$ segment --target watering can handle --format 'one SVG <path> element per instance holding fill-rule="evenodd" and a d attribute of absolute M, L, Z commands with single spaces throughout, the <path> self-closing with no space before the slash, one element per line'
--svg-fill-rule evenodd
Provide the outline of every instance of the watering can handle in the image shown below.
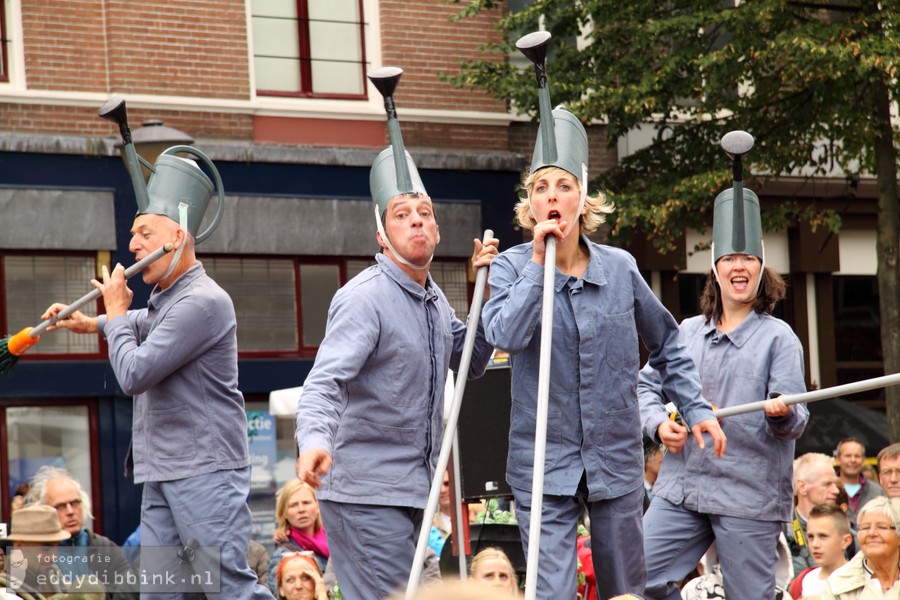
<path fill-rule="evenodd" d="M 225 204 L 224 189 L 220 174 L 211 159 L 201 151 L 191 146 L 181 145 L 177 145 L 167 149 L 162 153 L 175 155 L 180 152 L 191 154 L 202 161 L 209 169 L 213 177 L 217 193 L 217 211 L 214 220 L 206 230 L 196 236 L 195 243 L 199 244 L 209 237 L 219 225 L 224 213 Z"/>

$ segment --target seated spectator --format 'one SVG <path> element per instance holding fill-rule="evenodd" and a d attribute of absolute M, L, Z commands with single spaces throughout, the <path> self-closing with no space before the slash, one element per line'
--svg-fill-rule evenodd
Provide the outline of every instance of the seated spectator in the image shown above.
<path fill-rule="evenodd" d="M 282 600 L 327 600 L 325 585 L 315 560 L 307 554 L 294 553 L 284 556 L 276 569 L 277 599 Z"/>
<path fill-rule="evenodd" d="M 838 482 L 838 492 L 837 496 L 835 500 L 835 504 L 838 505 L 845 514 L 848 514 L 849 508 L 849 497 L 844 487 L 842 482 Z M 853 524 L 851 521 L 851 527 Z"/>
<path fill-rule="evenodd" d="M 263 545 L 253 540 L 248 540 L 248 553 L 247 558 L 249 567 L 258 575 L 258 583 L 262 586 L 268 588 L 268 567 L 270 559 L 269 553 Z"/>
<path fill-rule="evenodd" d="M 276 506 L 275 510 L 276 528 L 274 539 L 276 547 L 270 559 L 268 569 L 268 586 L 273 591 L 277 591 L 276 574 L 284 555 L 304 551 L 312 552 L 320 572 L 324 572 L 330 555 L 325 531 L 323 527 L 318 505 L 313 488 L 299 479 L 293 479 L 280 488 L 276 494 Z"/>
<path fill-rule="evenodd" d="M 26 482 L 18 485 L 13 493 L 13 497 L 11 500 L 11 508 L 10 513 L 25 506 L 25 497 L 29 488 L 29 484 Z"/>
<path fill-rule="evenodd" d="M 870 500 L 877 497 L 884 496 L 884 491 L 876 480 L 867 479 L 863 474 L 866 454 L 864 445 L 857 439 L 851 437 L 842 440 L 837 444 L 836 453 L 839 475 L 849 498 L 849 504 L 847 515 L 853 525 L 857 522 L 856 516 L 859 510 Z"/>
<path fill-rule="evenodd" d="M 414 600 L 496 600 L 500 597 L 507 597 L 507 594 L 502 592 L 498 593 L 497 589 L 491 585 L 483 582 L 470 579 L 465 582 L 461 582 L 457 580 L 452 580 L 430 585 L 423 586 L 414 596 Z M 399 592 L 395 595 L 391 596 L 389 600 L 404 600 L 404 594 Z"/>
<path fill-rule="evenodd" d="M 452 527 L 451 512 L 453 509 L 453 503 L 450 482 L 449 471 L 445 471 L 443 478 L 441 490 L 439 498 L 439 507 L 433 519 L 431 531 L 428 544 L 434 551 L 437 556 L 440 556 L 445 541 L 451 533 Z"/>
<path fill-rule="evenodd" d="M 900 534 L 900 500 L 881 497 L 867 502 L 858 512 L 857 526 L 861 551 L 846 564 L 839 568 L 826 580 L 824 598 L 831 600 L 860 600 L 864 598 L 897 598 L 897 585 L 900 580 Z"/>
<path fill-rule="evenodd" d="M 48 560 L 38 560 L 37 554 L 46 552 L 47 548 L 53 548 L 59 542 L 70 538 L 70 534 L 62 529 L 55 510 L 48 506 L 40 505 L 31 505 L 13 512 L 11 520 L 11 530 L 6 539 L 12 542 L 12 547 L 7 548 L 8 560 L 8 587 L 21 595 L 28 594 L 40 594 L 47 595 L 69 591 L 68 587 L 56 561 L 52 557 Z"/>
<path fill-rule="evenodd" d="M 888 498 L 900 498 L 900 443 L 895 443 L 886 447 L 880 451 L 877 458 L 879 475 L 879 481 L 885 493 Z"/>
<path fill-rule="evenodd" d="M 25 498 L 26 505 L 41 504 L 53 507 L 56 511 L 61 528 L 71 536 L 60 542 L 58 554 L 72 559 L 60 562 L 61 571 L 69 578 L 96 575 L 97 580 L 105 582 L 121 582 L 108 597 L 119 600 L 135 600 L 139 597 L 136 588 L 137 580 L 129 562 L 120 548 L 111 540 L 84 527 L 85 516 L 91 516 L 91 499 L 79 482 L 64 469 L 51 466 L 41 467 L 30 481 L 28 492 Z M 134 585 L 128 586 L 129 580 Z"/>
<path fill-rule="evenodd" d="M 500 548 L 490 547 L 480 551 L 473 557 L 470 567 L 470 575 L 473 580 L 488 584 L 501 591 L 505 594 L 516 595 L 519 589 L 517 577 L 510 559 Z"/>
<path fill-rule="evenodd" d="M 816 565 L 799 572 L 791 584 L 789 590 L 793 598 L 821 597 L 824 592 L 825 580 L 839 567 L 847 563 L 845 552 L 852 542 L 849 520 L 841 509 L 833 504 L 818 504 L 810 510 L 806 526 L 808 548 Z"/>
<path fill-rule="evenodd" d="M 833 466 L 833 458 L 821 453 L 806 453 L 793 461 L 793 483 L 796 502 L 792 517 L 792 522 L 784 524 L 784 533 L 792 554 L 794 574 L 798 573 L 816 565 L 809 550 L 806 537 L 806 527 L 810 512 L 813 507 L 822 504 L 834 504 L 839 491 L 837 484 L 838 479 Z"/>

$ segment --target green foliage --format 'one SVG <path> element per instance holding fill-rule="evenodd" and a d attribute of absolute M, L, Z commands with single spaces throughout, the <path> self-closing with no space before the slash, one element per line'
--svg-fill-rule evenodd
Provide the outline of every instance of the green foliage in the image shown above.
<path fill-rule="evenodd" d="M 475 520 L 477 524 L 517 524 L 517 521 L 511 512 L 506 510 L 500 510 L 497 499 L 489 499 L 486 504 L 486 511 L 477 514 Z"/>
<path fill-rule="evenodd" d="M 611 145 L 635 127 L 650 124 L 660 129 L 653 145 L 634 153 L 597 181 L 617 204 L 612 236 L 626 241 L 636 228 L 642 229 L 659 249 L 669 249 L 686 226 L 703 230 L 714 196 L 731 182 L 730 162 L 717 144 L 723 133 L 740 128 L 753 134 L 757 143 L 744 162 L 750 188 L 761 182 L 748 174 L 800 173 L 807 177 L 842 170 L 846 173 L 874 172 L 873 146 L 879 122 L 872 101 L 872 86 L 879 82 L 895 93 L 900 69 L 899 1 L 827 0 L 818 3 L 777 0 L 754 0 L 735 3 L 716 0 L 537 0 L 521 12 L 507 15 L 498 26 L 507 34 L 505 42 L 485 47 L 485 60 L 464 63 L 461 73 L 447 79 L 456 86 L 485 88 L 523 113 L 536 114 L 537 96 L 530 67 L 522 72 L 505 60 L 519 36 L 539 28 L 539 22 L 555 37 L 547 65 L 552 101 L 565 104 L 584 120 L 607 123 Z M 840 216 L 798 199 L 765 214 L 767 226 L 780 228 L 800 218 L 837 230 Z M 461 19 L 496 5 L 492 0 L 470 0 L 459 2 Z"/>

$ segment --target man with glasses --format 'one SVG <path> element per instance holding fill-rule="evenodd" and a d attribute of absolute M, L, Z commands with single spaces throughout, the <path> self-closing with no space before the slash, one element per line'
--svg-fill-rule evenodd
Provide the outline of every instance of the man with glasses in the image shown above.
<path fill-rule="evenodd" d="M 877 457 L 877 461 L 879 476 L 879 481 L 884 491 L 885 495 L 889 498 L 900 498 L 900 443 L 895 443 L 886 447 L 880 451 Z"/>
<path fill-rule="evenodd" d="M 128 581 L 136 583 L 131 567 L 120 548 L 111 540 L 86 528 L 84 524 L 85 515 L 91 516 L 91 498 L 76 479 L 66 470 L 50 466 L 43 466 L 32 479 L 25 500 L 26 505 L 43 504 L 56 509 L 62 530 L 72 537 L 59 542 L 58 556 L 70 557 L 59 564 L 63 574 L 72 578 L 93 576 L 111 592 L 107 597 L 122 600 L 137 599 L 138 595 L 127 585 Z"/>

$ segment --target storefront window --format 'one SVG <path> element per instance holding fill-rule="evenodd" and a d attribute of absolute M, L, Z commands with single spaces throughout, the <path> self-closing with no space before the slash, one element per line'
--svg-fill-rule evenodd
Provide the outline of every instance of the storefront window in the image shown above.
<path fill-rule="evenodd" d="M 43 466 L 48 465 L 66 469 L 80 482 L 89 495 L 93 497 L 89 427 L 89 408 L 85 406 L 23 406 L 19 407 L 6 407 L 5 412 L 7 439 L 8 482 L 11 499 L 16 488 L 27 481 Z M 92 520 L 85 514 L 85 527 L 92 528 Z M 3 519 L 8 521 L 8 515 L 2 514 Z"/>

